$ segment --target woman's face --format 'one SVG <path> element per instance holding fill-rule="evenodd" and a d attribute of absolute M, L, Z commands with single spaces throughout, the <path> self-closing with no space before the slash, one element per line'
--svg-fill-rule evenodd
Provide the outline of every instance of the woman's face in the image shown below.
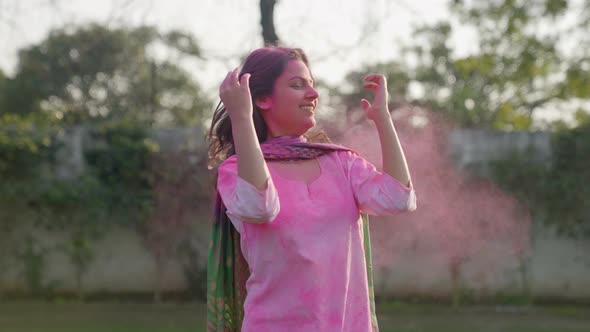
<path fill-rule="evenodd" d="M 314 113 L 317 106 L 319 94 L 314 88 L 314 83 L 308 68 L 302 61 L 296 60 L 290 60 L 286 66 L 283 72 L 274 83 L 272 95 L 258 99 L 257 104 L 262 110 L 262 115 L 269 129 L 269 137 L 283 136 L 287 135 L 294 136 L 299 136 L 304 134 L 316 124 Z"/>

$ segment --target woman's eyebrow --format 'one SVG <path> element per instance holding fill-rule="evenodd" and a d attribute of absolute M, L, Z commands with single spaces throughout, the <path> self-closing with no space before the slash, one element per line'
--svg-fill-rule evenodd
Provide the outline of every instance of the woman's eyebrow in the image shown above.
<path fill-rule="evenodd" d="M 291 78 L 290 77 L 289 81 L 297 79 L 299 79 L 310 82 L 313 86 L 314 81 L 313 79 L 309 79 L 309 80 L 303 77 L 299 76 L 295 76 Z"/>

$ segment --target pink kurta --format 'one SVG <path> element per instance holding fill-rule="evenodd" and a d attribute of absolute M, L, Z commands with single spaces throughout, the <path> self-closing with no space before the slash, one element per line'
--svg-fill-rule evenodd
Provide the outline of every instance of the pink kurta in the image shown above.
<path fill-rule="evenodd" d="M 242 332 L 263 331 L 334 331 L 371 332 L 370 311 L 361 212 L 373 215 L 389 215 L 402 211 L 415 209 L 416 201 L 414 189 L 405 186 L 388 174 L 378 172 L 372 164 L 350 152 L 340 151 L 326 154 L 318 158 L 322 174 L 310 184 L 283 178 L 269 166 L 271 176 L 266 189 L 260 190 L 237 176 L 237 162 L 234 155 L 219 166 L 218 189 L 232 222 L 241 235 L 241 249 L 250 269 L 251 275 L 247 282 L 247 295 L 244 307 L 245 316 L 242 327 Z M 269 220 L 263 223 L 244 222 L 244 219 Z"/>

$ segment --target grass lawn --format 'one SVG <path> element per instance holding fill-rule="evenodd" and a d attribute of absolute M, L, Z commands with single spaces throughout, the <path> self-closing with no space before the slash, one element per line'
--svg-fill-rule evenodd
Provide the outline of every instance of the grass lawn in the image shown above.
<path fill-rule="evenodd" d="M 204 331 L 205 305 L 200 303 L 164 304 L 159 305 L 131 303 L 92 303 L 88 304 L 62 303 L 20 302 L 0 304 L 0 332 L 191 332 Z M 533 307 L 499 307 L 491 306 L 452 308 L 441 305 L 386 304 L 378 304 L 381 332 L 388 332 L 543 332 L 590 332 L 590 307 L 551 306 Z"/>

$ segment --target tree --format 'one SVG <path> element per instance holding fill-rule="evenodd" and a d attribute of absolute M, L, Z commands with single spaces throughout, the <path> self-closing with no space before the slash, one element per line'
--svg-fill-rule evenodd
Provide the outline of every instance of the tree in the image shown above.
<path fill-rule="evenodd" d="M 274 8 L 276 4 L 277 0 L 260 0 L 261 25 L 262 29 L 262 35 L 264 42 L 264 46 L 273 45 L 278 45 L 279 41 L 279 38 L 276 33 L 274 23 Z"/>
<path fill-rule="evenodd" d="M 3 111 L 17 114 L 46 113 L 68 125 L 119 119 L 129 120 L 148 126 L 179 126 L 200 124 L 204 109 L 210 106 L 199 86 L 185 70 L 168 60 L 157 61 L 149 50 L 158 46 L 181 55 L 200 56 L 200 50 L 190 35 L 177 31 L 162 34 L 150 27 L 112 29 L 94 24 L 79 28 L 65 28 L 52 31 L 46 39 L 38 44 L 20 51 L 16 77 L 8 81 L 4 102 L 0 107 Z"/>
<path fill-rule="evenodd" d="M 416 43 L 407 48 L 407 53 L 419 59 L 412 78 L 423 86 L 425 100 L 431 104 L 433 109 L 445 112 L 461 125 L 469 127 L 477 126 L 501 129 L 528 129 L 532 126 L 535 112 L 542 108 L 575 98 L 590 98 L 590 62 L 587 51 L 583 54 L 566 54 L 560 50 L 559 38 L 565 33 L 557 28 L 542 34 L 539 27 L 558 24 L 564 20 L 574 1 L 560 0 L 547 0 L 530 3 L 512 0 L 485 2 L 456 0 L 451 2 L 452 13 L 459 18 L 466 28 L 478 32 L 478 53 L 463 57 L 455 57 L 450 41 L 452 26 L 448 21 L 416 29 Z M 582 34 L 584 20 L 580 17 L 580 23 L 571 27 L 571 38 L 582 38 L 576 34 Z"/>

